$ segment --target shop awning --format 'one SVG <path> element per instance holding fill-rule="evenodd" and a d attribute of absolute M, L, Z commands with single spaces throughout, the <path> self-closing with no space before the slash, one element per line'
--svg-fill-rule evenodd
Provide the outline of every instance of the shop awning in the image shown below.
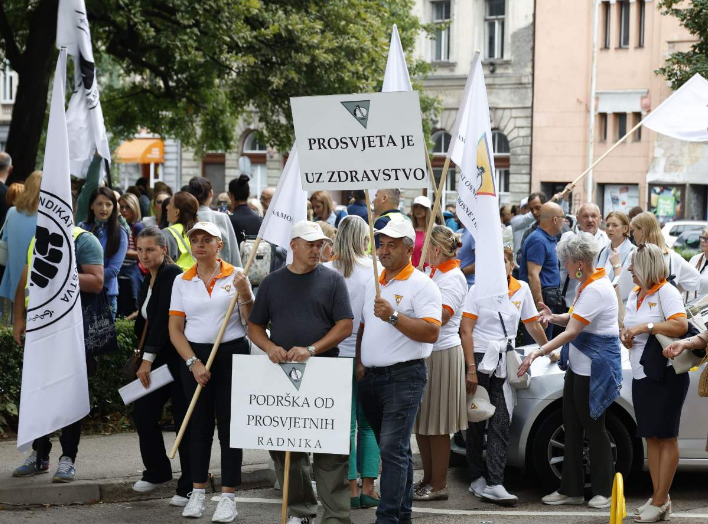
<path fill-rule="evenodd" d="M 141 164 L 164 163 L 164 143 L 161 139 L 147 138 L 139 138 L 123 142 L 116 151 L 116 162 L 125 163 L 137 163 Z"/>

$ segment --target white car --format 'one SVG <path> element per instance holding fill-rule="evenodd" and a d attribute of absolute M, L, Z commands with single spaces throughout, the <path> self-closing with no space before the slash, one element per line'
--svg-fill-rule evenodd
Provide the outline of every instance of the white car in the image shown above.
<path fill-rule="evenodd" d="M 564 382 L 564 372 L 548 358 L 543 357 L 535 360 L 531 368 L 532 381 L 529 389 L 517 391 L 518 402 L 512 417 L 507 465 L 535 472 L 547 489 L 557 489 L 562 470 L 564 457 L 564 428 L 562 420 L 562 393 Z M 643 440 L 636 437 L 636 423 L 631 394 L 632 376 L 628 350 L 622 346 L 623 383 L 620 396 L 607 411 L 606 425 L 611 443 L 616 470 L 626 476 L 632 471 L 646 469 L 646 447 Z M 708 399 L 700 398 L 697 392 L 700 371 L 690 373 L 691 383 L 683 410 L 679 436 L 680 466 L 700 466 L 708 468 L 708 453 L 706 449 L 706 436 L 708 432 Z M 453 438 L 453 452 L 465 455 L 463 436 L 459 432 Z M 583 458 L 588 480 L 590 458 L 588 444 L 585 440 Z M 527 346 L 516 349 L 520 353 L 530 352 L 539 346 Z"/>
<path fill-rule="evenodd" d="M 677 239 L 683 232 L 690 231 L 701 231 L 707 227 L 708 227 L 708 221 L 692 221 L 687 220 L 683 221 L 675 221 L 666 223 L 662 229 L 662 234 L 666 243 L 669 248 L 672 248 Z"/>

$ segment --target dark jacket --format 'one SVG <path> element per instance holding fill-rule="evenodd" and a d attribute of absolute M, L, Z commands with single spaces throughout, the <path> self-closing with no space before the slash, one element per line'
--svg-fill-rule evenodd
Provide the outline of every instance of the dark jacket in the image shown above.
<path fill-rule="evenodd" d="M 235 206 L 233 213 L 229 216 L 240 248 L 240 244 L 249 236 L 253 236 L 258 235 L 262 220 L 260 216 L 256 213 L 246 204 Z"/>
<path fill-rule="evenodd" d="M 173 361 L 180 358 L 170 340 L 168 326 L 169 312 L 173 283 L 182 274 L 182 270 L 176 265 L 165 260 L 159 269 L 152 291 L 152 295 L 147 307 L 147 313 L 149 324 L 144 347 L 144 352 L 157 354 L 153 369 L 162 363 Z M 141 314 L 141 310 L 146 298 L 151 277 L 149 272 L 143 280 L 138 297 L 138 316 L 135 322 L 134 331 L 140 341 L 145 324 L 145 320 Z"/>

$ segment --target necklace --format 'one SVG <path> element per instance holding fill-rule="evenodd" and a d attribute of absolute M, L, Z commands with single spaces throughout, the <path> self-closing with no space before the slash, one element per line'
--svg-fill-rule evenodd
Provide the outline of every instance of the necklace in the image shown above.
<path fill-rule="evenodd" d="M 211 275 L 208 280 L 205 280 L 199 272 L 198 267 L 197 269 L 197 273 L 199 277 L 203 282 L 206 288 L 207 287 L 208 288 L 211 283 L 212 280 L 220 269 L 220 264 L 217 264 L 217 265 L 215 269 Z"/>

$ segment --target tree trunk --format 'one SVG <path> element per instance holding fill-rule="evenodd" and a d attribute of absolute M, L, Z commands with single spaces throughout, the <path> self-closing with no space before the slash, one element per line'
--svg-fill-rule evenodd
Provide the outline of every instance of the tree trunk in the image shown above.
<path fill-rule="evenodd" d="M 58 0 L 43 0 L 37 6 L 30 22 L 26 47 L 22 57 L 22 64 L 18 71 L 18 85 L 6 147 L 6 151 L 11 155 L 14 168 L 6 184 L 24 181 L 36 168 L 36 159 L 44 124 L 48 101 L 48 87 L 55 65 L 56 52 L 55 47 Z"/>

